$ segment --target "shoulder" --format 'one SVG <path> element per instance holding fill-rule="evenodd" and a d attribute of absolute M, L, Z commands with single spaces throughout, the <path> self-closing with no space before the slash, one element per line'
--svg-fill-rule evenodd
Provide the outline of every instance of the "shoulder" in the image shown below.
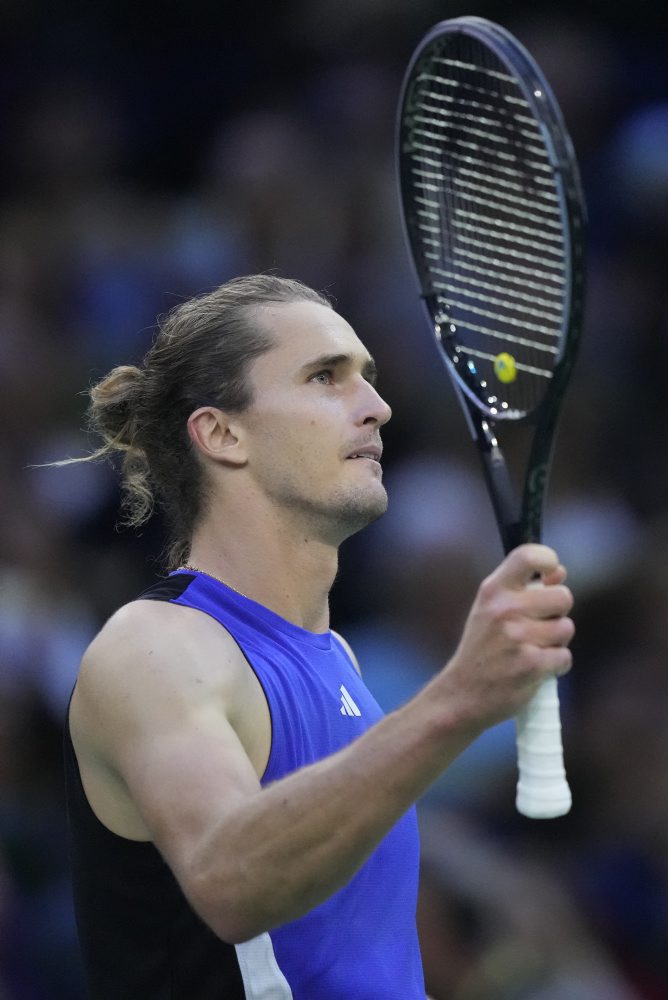
<path fill-rule="evenodd" d="M 167 602 L 140 599 L 124 606 L 109 619 L 84 653 L 76 686 L 73 707 L 80 717 L 85 716 L 91 726 L 105 726 L 107 720 L 119 715 L 131 717 L 132 713 L 167 705 L 176 713 L 189 703 L 215 696 L 233 704 L 248 672 L 246 662 L 236 642 L 224 627 L 203 612 Z"/>
<path fill-rule="evenodd" d="M 179 663 L 179 673 L 188 673 L 195 663 L 206 660 L 202 653 L 213 643 L 219 652 L 226 651 L 232 660 L 242 657 L 237 645 L 227 630 L 218 622 L 202 611 L 169 602 L 139 599 L 120 608 L 107 622 L 87 649 L 82 661 L 82 676 L 88 676 L 98 664 L 114 665 L 120 671 L 129 664 L 136 664 L 138 659 L 156 658 L 166 665 Z"/>

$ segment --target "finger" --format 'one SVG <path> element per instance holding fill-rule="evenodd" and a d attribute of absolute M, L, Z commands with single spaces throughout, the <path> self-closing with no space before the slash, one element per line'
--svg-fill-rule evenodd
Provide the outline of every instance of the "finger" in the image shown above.
<path fill-rule="evenodd" d="M 529 585 L 526 589 L 526 594 L 522 600 L 522 608 L 525 614 L 531 617 L 543 619 L 556 618 L 567 615 L 571 611 L 574 602 L 572 593 L 569 588 L 562 584 L 544 585 L 540 583 L 536 585 Z"/>
<path fill-rule="evenodd" d="M 559 677 L 563 676 L 569 672 L 573 664 L 571 651 L 566 646 L 558 647 L 553 646 L 541 650 L 541 665 L 545 673 L 555 675 Z"/>
<path fill-rule="evenodd" d="M 551 647 L 564 647 L 570 643 L 575 633 L 575 626 L 573 620 L 565 616 L 546 620 L 526 621 L 522 624 L 522 639 L 524 643 L 543 649 L 547 649 Z"/>
<path fill-rule="evenodd" d="M 550 547 L 535 543 L 526 543 L 512 550 L 492 575 L 492 579 L 505 586 L 515 589 L 524 588 L 538 576 L 544 580 L 558 573 L 560 563 L 556 552 Z"/>
<path fill-rule="evenodd" d="M 547 586 L 557 585 L 565 582 L 567 575 L 567 570 L 561 563 L 552 573 L 544 574 L 541 581 Z"/>
<path fill-rule="evenodd" d="M 526 661 L 530 667 L 532 679 L 535 684 L 540 684 L 542 678 L 550 675 L 563 676 L 572 668 L 572 654 L 567 645 L 549 645 L 545 646 L 527 645 L 525 649 Z"/>

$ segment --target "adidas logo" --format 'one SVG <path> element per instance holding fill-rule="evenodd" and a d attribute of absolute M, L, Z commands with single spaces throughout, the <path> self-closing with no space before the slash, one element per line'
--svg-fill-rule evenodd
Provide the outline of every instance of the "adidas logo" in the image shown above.
<path fill-rule="evenodd" d="M 345 716 L 361 716 L 360 710 L 343 684 L 340 686 L 341 696 L 341 714 Z"/>

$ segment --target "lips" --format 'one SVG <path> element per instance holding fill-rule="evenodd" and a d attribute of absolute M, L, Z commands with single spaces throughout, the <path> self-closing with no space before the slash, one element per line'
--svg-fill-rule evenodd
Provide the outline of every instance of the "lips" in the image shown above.
<path fill-rule="evenodd" d="M 382 447 L 379 445 L 367 445 L 362 447 L 357 448 L 347 455 L 347 459 L 352 459 L 365 458 L 379 463 L 382 455 Z"/>

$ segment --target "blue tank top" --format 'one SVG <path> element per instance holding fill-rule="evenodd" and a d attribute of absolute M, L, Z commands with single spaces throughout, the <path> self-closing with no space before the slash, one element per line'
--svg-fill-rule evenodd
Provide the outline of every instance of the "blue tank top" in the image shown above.
<path fill-rule="evenodd" d="M 415 809 L 411 809 L 389 832 L 351 881 L 326 901 L 301 918 L 235 948 L 248 1000 L 424 1000 L 425 992 L 415 919 L 418 881 L 419 849 Z M 330 631 L 320 635 L 298 627 L 206 575 L 187 572 L 191 582 L 171 602 L 201 610 L 220 622 L 235 639 L 264 690 L 271 716 L 272 736 L 270 756 L 262 782 L 264 786 L 299 768 L 329 756 L 354 740 L 382 717 L 382 711 L 362 681 L 341 643 Z"/>

